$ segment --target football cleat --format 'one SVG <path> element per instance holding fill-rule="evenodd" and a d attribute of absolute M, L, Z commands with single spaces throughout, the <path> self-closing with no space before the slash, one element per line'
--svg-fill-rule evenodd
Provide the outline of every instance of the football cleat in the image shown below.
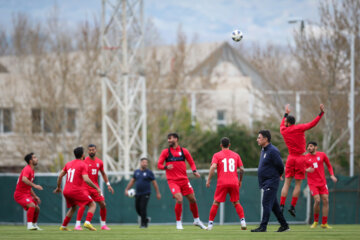
<path fill-rule="evenodd" d="M 327 223 L 325 224 L 321 224 L 321 228 L 328 229 L 332 229 L 331 225 L 330 227 Z"/>
<path fill-rule="evenodd" d="M 176 229 L 179 230 L 183 230 L 184 229 L 181 223 L 180 224 L 176 224 Z"/>
<path fill-rule="evenodd" d="M 71 231 L 69 228 L 61 226 L 59 229 L 59 230 L 64 231 Z"/>
<path fill-rule="evenodd" d="M 205 229 L 206 231 L 207 227 L 200 221 L 194 221 L 193 224 L 195 226 L 197 226 L 201 228 L 201 229 Z"/>
<path fill-rule="evenodd" d="M 96 231 L 96 228 L 91 225 L 93 224 L 89 223 L 84 223 L 84 227 L 92 231 Z"/>
<path fill-rule="evenodd" d="M 101 230 L 112 230 L 108 227 L 107 226 L 107 225 L 105 225 L 101 227 Z"/>
<path fill-rule="evenodd" d="M 290 214 L 291 215 L 294 217 L 296 217 L 296 213 L 295 208 L 294 206 L 290 206 L 290 209 L 289 207 L 288 211 Z"/>
<path fill-rule="evenodd" d="M 311 229 L 312 227 L 312 229 L 317 227 L 318 226 L 318 222 L 314 221 L 314 222 L 310 227 Z"/>
<path fill-rule="evenodd" d="M 74 230 L 81 231 L 84 229 L 79 225 L 80 226 L 76 226 L 75 225 Z"/>
<path fill-rule="evenodd" d="M 208 223 L 207 230 L 210 230 L 208 231 L 212 230 L 213 226 L 213 223 Z"/>
<path fill-rule="evenodd" d="M 257 227 L 259 228 L 253 229 L 252 228 L 251 232 L 266 232 L 266 229 L 262 227 Z"/>
<path fill-rule="evenodd" d="M 32 227 L 27 227 L 27 230 L 38 230 L 38 228 L 34 226 L 30 226 Z"/>

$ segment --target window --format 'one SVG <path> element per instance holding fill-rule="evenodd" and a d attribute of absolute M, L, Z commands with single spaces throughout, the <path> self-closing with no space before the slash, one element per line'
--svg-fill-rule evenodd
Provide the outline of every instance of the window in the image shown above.
<path fill-rule="evenodd" d="M 217 113 L 217 126 L 220 127 L 225 126 L 226 124 L 226 111 L 224 110 L 218 110 Z"/>
<path fill-rule="evenodd" d="M 9 133 L 13 132 L 13 110 L 9 108 L 0 108 L 0 132 L 3 133 Z"/>
<path fill-rule="evenodd" d="M 59 110 L 57 111 L 49 109 L 45 109 L 33 108 L 32 111 L 32 133 L 43 133 L 41 132 L 49 133 L 59 133 L 64 130 L 69 133 L 73 133 L 76 132 L 76 109 L 65 108 L 67 109 L 63 110 Z"/>

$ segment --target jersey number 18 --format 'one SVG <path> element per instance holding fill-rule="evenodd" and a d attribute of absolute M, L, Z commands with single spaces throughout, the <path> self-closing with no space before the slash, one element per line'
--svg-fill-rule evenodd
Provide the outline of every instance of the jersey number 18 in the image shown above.
<path fill-rule="evenodd" d="M 227 158 L 224 158 L 222 161 L 222 162 L 224 165 L 224 172 L 234 172 L 235 170 L 235 160 L 232 158 L 230 158 L 227 162 Z"/>

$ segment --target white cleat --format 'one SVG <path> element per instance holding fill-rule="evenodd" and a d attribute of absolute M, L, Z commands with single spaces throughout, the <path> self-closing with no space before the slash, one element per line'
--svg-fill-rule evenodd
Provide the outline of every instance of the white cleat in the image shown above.
<path fill-rule="evenodd" d="M 33 227 L 37 228 L 38 231 L 42 231 L 43 229 L 40 228 L 37 224 L 33 224 Z"/>
<path fill-rule="evenodd" d="M 213 226 L 213 224 L 209 223 L 207 227 L 207 230 L 210 230 L 208 231 L 212 230 Z"/>
<path fill-rule="evenodd" d="M 176 227 L 177 230 L 183 230 L 184 229 L 182 225 L 183 224 L 177 224 Z"/>
<path fill-rule="evenodd" d="M 247 230 L 247 228 L 245 220 L 242 220 L 241 223 L 241 230 Z"/>
<path fill-rule="evenodd" d="M 201 229 L 205 229 L 206 231 L 207 227 L 200 221 L 194 221 L 193 225 L 196 226 L 200 227 Z"/>

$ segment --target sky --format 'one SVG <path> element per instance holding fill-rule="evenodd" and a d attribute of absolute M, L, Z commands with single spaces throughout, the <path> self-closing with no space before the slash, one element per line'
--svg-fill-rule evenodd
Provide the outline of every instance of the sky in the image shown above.
<path fill-rule="evenodd" d="M 318 21 L 318 0 L 144 0 L 144 5 L 145 19 L 151 19 L 158 31 L 160 35 L 161 42 L 165 44 L 172 44 L 176 42 L 176 38 L 179 25 L 181 25 L 182 29 L 187 35 L 190 40 L 196 36 L 196 42 L 214 42 L 229 41 L 232 30 L 237 29 L 241 30 L 244 35 L 243 41 L 264 45 L 271 42 L 277 45 L 286 45 L 292 42 L 292 34 L 295 29 L 299 29 L 300 25 L 287 23 L 291 19 L 301 19 L 314 22 Z M 100 18 L 101 11 L 101 0 L 0 0 L 0 27 L 11 29 L 12 15 L 19 12 L 28 14 L 32 18 L 38 21 L 45 21 L 50 15 L 55 4 L 58 6 L 61 22 L 70 28 L 79 22 L 88 19 L 92 20 L 93 16 Z"/>

